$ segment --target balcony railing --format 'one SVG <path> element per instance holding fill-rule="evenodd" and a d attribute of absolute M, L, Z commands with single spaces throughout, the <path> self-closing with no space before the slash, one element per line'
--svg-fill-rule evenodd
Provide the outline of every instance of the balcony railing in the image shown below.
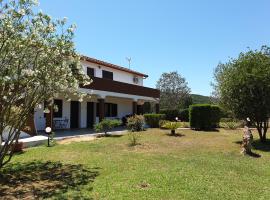
<path fill-rule="evenodd" d="M 94 77 L 92 77 L 93 82 L 89 85 L 85 86 L 82 86 L 82 88 L 105 91 L 112 92 L 127 94 L 134 95 L 150 97 L 156 98 L 160 98 L 160 91 L 156 89 L 140 86 L 126 83 L 110 80 L 102 78 Z"/>

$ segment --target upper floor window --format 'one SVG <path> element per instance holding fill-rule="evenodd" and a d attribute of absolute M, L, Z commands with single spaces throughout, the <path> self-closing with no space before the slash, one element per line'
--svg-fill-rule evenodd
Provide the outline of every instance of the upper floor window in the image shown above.
<path fill-rule="evenodd" d="M 94 77 L 94 68 L 87 67 L 87 75 L 90 77 Z"/>
<path fill-rule="evenodd" d="M 113 80 L 113 72 L 109 72 L 109 71 L 102 70 L 102 76 L 103 78 Z"/>

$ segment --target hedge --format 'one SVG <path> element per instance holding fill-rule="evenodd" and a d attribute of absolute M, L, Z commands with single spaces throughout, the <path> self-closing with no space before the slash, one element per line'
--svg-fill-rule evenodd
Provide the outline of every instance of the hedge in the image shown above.
<path fill-rule="evenodd" d="M 165 114 L 165 119 L 171 121 L 175 121 L 175 118 L 178 117 L 179 119 L 179 114 L 180 114 L 178 110 L 174 109 L 174 110 L 167 109 L 164 109 L 160 110 L 161 115 L 162 114 Z"/>
<path fill-rule="evenodd" d="M 188 109 L 184 109 L 180 110 L 179 117 L 180 120 L 185 122 L 189 122 L 189 109 L 187 108 Z"/>
<path fill-rule="evenodd" d="M 219 122 L 220 120 L 220 116 L 221 114 L 220 109 L 218 106 L 207 104 L 197 104 L 195 105 L 191 105 L 189 109 L 189 113 L 190 127 L 195 129 L 202 130 L 207 130 L 212 129 L 218 127 Z"/>
<path fill-rule="evenodd" d="M 160 120 L 164 120 L 165 118 L 165 114 L 144 114 L 145 121 L 147 125 L 148 125 L 152 128 L 158 128 L 159 126 L 159 122 Z"/>

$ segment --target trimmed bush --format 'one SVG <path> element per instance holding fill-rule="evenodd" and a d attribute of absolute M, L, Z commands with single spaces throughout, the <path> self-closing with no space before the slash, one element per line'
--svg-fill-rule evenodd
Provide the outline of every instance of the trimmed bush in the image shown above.
<path fill-rule="evenodd" d="M 192 128 L 200 130 L 207 130 L 212 129 L 218 127 L 218 126 L 220 119 L 220 109 L 218 106 L 207 104 L 198 104 L 190 106 L 189 112 L 190 126 Z"/>
<path fill-rule="evenodd" d="M 179 115 L 179 119 L 184 122 L 189 122 L 189 109 L 187 108 L 188 109 L 184 109 L 180 110 Z"/>
<path fill-rule="evenodd" d="M 148 125 L 152 128 L 158 128 L 159 126 L 159 122 L 160 120 L 164 120 L 165 118 L 165 114 L 144 114 L 145 121 L 147 125 Z"/>
<path fill-rule="evenodd" d="M 138 131 L 136 132 L 141 131 L 145 130 L 144 129 L 144 117 L 141 115 L 134 115 L 136 116 L 129 117 L 127 120 L 127 126 L 128 130 L 132 131 L 133 132 Z"/>
<path fill-rule="evenodd" d="M 175 109 L 176 110 L 164 109 L 160 111 L 161 114 L 165 114 L 165 119 L 171 121 L 175 121 L 176 116 L 177 117 L 179 118 L 179 111 Z"/>

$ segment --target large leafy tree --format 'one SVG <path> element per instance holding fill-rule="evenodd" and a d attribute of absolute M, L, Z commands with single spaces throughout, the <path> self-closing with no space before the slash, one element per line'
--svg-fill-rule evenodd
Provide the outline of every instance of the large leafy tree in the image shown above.
<path fill-rule="evenodd" d="M 66 26 L 66 19 L 60 20 L 54 20 L 48 15 L 36 11 L 35 6 L 37 2 L 32 0 L 12 0 L 6 1 L 0 0 L 0 146 L 0 167 L 9 162 L 13 154 L 13 144 L 17 142 L 21 130 L 25 126 L 27 118 L 33 113 L 34 108 L 44 101 L 48 100 L 51 102 L 56 95 L 61 94 L 67 95 L 72 94 L 79 95 L 78 90 L 80 84 L 89 84 L 90 80 L 83 72 L 80 63 L 80 59 L 75 50 L 73 41 L 74 29 L 74 25 Z M 3 133 L 7 134 L 7 138 L 2 146 L 3 137 Z"/>
<path fill-rule="evenodd" d="M 177 71 L 173 71 L 175 72 L 163 73 L 158 81 L 157 80 L 156 88 L 160 90 L 161 94 L 160 95 L 160 108 L 163 109 L 178 109 L 188 107 L 190 103 L 191 104 L 192 100 L 190 96 L 190 89 L 184 77 L 182 77 Z"/>
<path fill-rule="evenodd" d="M 264 46 L 259 50 L 254 51 L 250 50 L 244 53 L 240 53 L 238 58 L 229 60 L 227 63 L 218 65 L 215 71 L 214 78 L 215 76 L 215 93 L 223 106 L 233 113 L 237 118 L 244 119 L 249 117 L 256 126 L 262 143 L 266 141 L 266 135 L 268 127 L 268 122 L 270 111 L 270 48 L 265 46 Z"/>

